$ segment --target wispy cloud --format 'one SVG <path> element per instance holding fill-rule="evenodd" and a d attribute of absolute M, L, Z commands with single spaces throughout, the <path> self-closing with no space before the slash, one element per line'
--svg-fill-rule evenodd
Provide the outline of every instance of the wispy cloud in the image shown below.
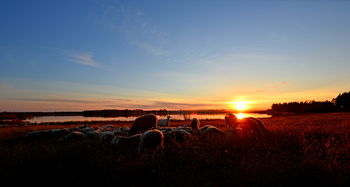
<path fill-rule="evenodd" d="M 161 56 L 167 54 L 167 51 L 160 47 L 157 47 L 149 43 L 136 42 L 132 42 L 134 46 L 135 46 L 146 51 L 151 54 L 155 56 Z"/>
<path fill-rule="evenodd" d="M 84 53 L 74 53 L 69 55 L 70 61 L 74 62 L 75 63 L 89 66 L 94 67 L 98 66 L 98 64 L 93 58 L 93 56 L 91 52 L 86 52 Z"/>
<path fill-rule="evenodd" d="M 76 103 L 80 104 L 85 103 L 97 103 L 96 101 L 88 100 L 72 99 L 60 99 L 44 98 L 17 98 L 12 100 L 22 101 L 37 102 L 42 102 L 59 103 L 63 103 L 61 102 L 68 103 Z"/>
<path fill-rule="evenodd" d="M 282 82 L 273 83 L 269 83 L 268 85 L 269 87 L 278 89 L 279 88 L 285 87 L 289 84 L 288 83 L 287 81 L 280 81 Z"/>
<path fill-rule="evenodd" d="M 108 3 L 102 3 L 101 7 L 103 10 L 102 18 L 105 25 L 117 32 L 118 35 L 122 34 L 128 40 L 129 44 L 135 47 L 145 51 L 150 54 L 156 56 L 162 56 L 167 55 L 167 51 L 164 47 L 165 40 L 168 34 L 157 29 L 153 23 L 149 20 L 143 10 L 128 6 L 120 2 L 110 2 Z"/>
<path fill-rule="evenodd" d="M 105 105 L 105 107 L 122 108 L 131 108 L 150 109 L 157 109 L 161 108 L 172 109 L 205 109 L 212 108 L 218 106 L 218 104 L 206 103 L 194 103 L 174 102 L 158 101 L 154 101 L 146 104 L 137 104 L 129 103 L 129 104 Z"/>

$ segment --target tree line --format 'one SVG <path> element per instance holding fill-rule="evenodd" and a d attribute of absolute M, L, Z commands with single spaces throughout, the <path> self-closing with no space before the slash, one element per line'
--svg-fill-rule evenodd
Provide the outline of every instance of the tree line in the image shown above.
<path fill-rule="evenodd" d="M 350 112 L 350 92 L 346 92 L 339 94 L 335 99 L 334 97 L 331 101 L 325 100 L 327 101 L 312 101 L 296 102 L 274 103 L 268 111 L 273 114 L 298 113 L 296 114 L 309 113 L 316 113 L 337 112 Z"/>

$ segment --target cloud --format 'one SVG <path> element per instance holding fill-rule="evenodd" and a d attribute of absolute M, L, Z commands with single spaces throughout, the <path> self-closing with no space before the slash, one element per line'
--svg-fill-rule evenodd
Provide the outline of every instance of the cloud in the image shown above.
<path fill-rule="evenodd" d="M 161 56 L 167 54 L 167 51 L 160 47 L 157 47 L 153 45 L 148 43 L 136 42 L 132 42 L 133 45 L 148 52 L 149 53 L 155 56 Z"/>
<path fill-rule="evenodd" d="M 269 83 L 268 86 L 272 88 L 280 88 L 285 87 L 289 84 L 288 83 L 287 81 L 280 81 L 282 82 L 273 83 Z"/>
<path fill-rule="evenodd" d="M 122 108 L 134 108 L 134 109 L 138 108 L 143 109 L 157 109 L 161 108 L 172 109 L 186 109 L 209 108 L 213 108 L 213 106 L 217 106 L 217 104 L 203 103 L 191 103 L 175 102 L 155 101 L 152 102 L 147 104 L 131 104 L 133 103 L 127 104 L 115 104 L 117 105 L 112 104 L 104 105 L 105 107 Z"/>
<path fill-rule="evenodd" d="M 11 99 L 14 100 L 21 101 L 38 102 L 55 102 L 62 103 L 60 102 L 69 103 L 98 103 L 95 101 L 86 100 L 70 99 L 59 99 L 43 98 L 44 99 L 38 98 L 18 98 L 16 99 Z"/>
<path fill-rule="evenodd" d="M 70 60 L 71 61 L 75 63 L 89 66 L 93 67 L 95 67 L 99 64 L 93 59 L 93 56 L 91 52 L 86 52 L 84 53 L 74 53 L 70 55 L 69 54 Z"/>
<path fill-rule="evenodd" d="M 101 7 L 104 13 L 101 16 L 103 23 L 112 30 L 118 32 L 115 34 L 119 35 L 122 34 L 124 38 L 128 41 L 129 45 L 143 50 L 152 55 L 157 56 L 162 56 L 168 54 L 167 50 L 163 47 L 166 40 L 168 34 L 157 29 L 156 26 L 152 22 L 141 9 L 126 5 L 120 2 L 109 2 L 107 3 L 101 3 Z"/>

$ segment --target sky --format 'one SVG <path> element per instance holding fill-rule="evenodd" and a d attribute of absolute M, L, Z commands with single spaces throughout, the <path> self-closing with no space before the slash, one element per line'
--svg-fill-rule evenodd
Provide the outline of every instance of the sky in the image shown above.
<path fill-rule="evenodd" d="M 233 102 L 246 101 L 251 109 L 269 109 L 273 103 L 314 100 L 319 101 L 332 99 L 340 93 L 350 90 L 350 1 L 342 0 L 305 0 L 289 1 L 285 0 L 247 1 L 203 0 L 165 1 L 70 0 L 5 0 L 0 2 L 0 111 L 75 111 L 97 109 L 230 109 Z"/>

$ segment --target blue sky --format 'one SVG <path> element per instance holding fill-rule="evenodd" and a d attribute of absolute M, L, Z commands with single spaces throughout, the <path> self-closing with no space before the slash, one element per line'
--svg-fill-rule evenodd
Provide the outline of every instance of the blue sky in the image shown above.
<path fill-rule="evenodd" d="M 165 108 L 169 109 L 208 108 L 230 108 L 230 102 L 242 100 L 252 101 L 252 108 L 267 109 L 275 102 L 331 99 L 341 92 L 349 91 L 350 47 L 350 1 L 335 1 L 317 0 L 293 1 L 274 0 L 268 1 L 126 1 L 69 0 L 27 1 L 0 1 L 0 93 L 0 111 L 48 111 L 116 108 Z"/>

